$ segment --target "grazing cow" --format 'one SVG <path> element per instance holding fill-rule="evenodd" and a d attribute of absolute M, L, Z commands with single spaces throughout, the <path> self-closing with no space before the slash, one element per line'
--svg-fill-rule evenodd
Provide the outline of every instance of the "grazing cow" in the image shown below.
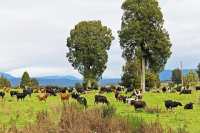
<path fill-rule="evenodd" d="M 166 100 L 165 103 L 166 110 L 167 109 L 172 109 L 179 106 L 181 106 L 183 105 L 179 102 L 170 100 Z"/>
<path fill-rule="evenodd" d="M 49 88 L 47 88 L 46 91 L 46 93 L 49 93 L 51 97 L 52 96 L 57 96 L 55 91 L 53 89 Z"/>
<path fill-rule="evenodd" d="M 49 95 L 48 93 L 42 93 L 38 95 L 37 96 L 39 101 L 45 101 L 45 103 Z"/>
<path fill-rule="evenodd" d="M 126 103 L 127 96 L 125 96 L 119 95 L 117 98 L 117 100 L 122 101 L 124 103 Z"/>
<path fill-rule="evenodd" d="M 101 103 L 109 105 L 109 102 L 105 96 L 97 95 L 95 95 L 95 102 L 96 104 Z"/>
<path fill-rule="evenodd" d="M 73 99 L 76 99 L 81 96 L 77 93 L 72 93 L 71 95 Z"/>
<path fill-rule="evenodd" d="M 143 101 L 137 101 L 133 100 L 132 102 L 131 100 L 131 105 L 133 105 L 135 109 L 135 110 L 140 109 L 144 109 L 146 107 L 146 103 Z"/>
<path fill-rule="evenodd" d="M 181 94 L 192 94 L 192 90 L 183 89 L 180 93 Z"/>
<path fill-rule="evenodd" d="M 165 87 L 163 87 L 162 90 L 163 93 L 166 93 L 167 92 L 167 88 Z"/>
<path fill-rule="evenodd" d="M 78 97 L 77 100 L 79 104 L 84 105 L 84 107 L 88 108 L 87 107 L 87 101 L 85 97 Z"/>
<path fill-rule="evenodd" d="M 62 102 L 67 101 L 69 101 L 70 95 L 69 93 L 61 93 L 63 92 L 60 93 L 61 99 Z"/>
<path fill-rule="evenodd" d="M 101 87 L 100 92 L 101 93 L 111 93 L 112 92 L 112 88 L 110 87 Z"/>
<path fill-rule="evenodd" d="M 115 98 L 118 99 L 118 97 L 120 93 L 121 92 L 117 91 L 115 93 Z"/>
<path fill-rule="evenodd" d="M 11 97 L 16 96 L 18 92 L 16 91 L 10 91 L 10 95 Z"/>
<path fill-rule="evenodd" d="M 24 89 L 23 92 L 24 93 L 27 95 L 29 95 L 30 98 L 33 92 L 34 91 L 30 88 L 27 89 Z"/>
<path fill-rule="evenodd" d="M 4 99 L 5 93 L 6 92 L 0 92 L 0 98 L 1 96 L 3 100 Z"/>
<path fill-rule="evenodd" d="M 78 93 L 85 94 L 86 93 L 84 88 L 76 88 L 76 90 Z"/>
<path fill-rule="evenodd" d="M 18 93 L 16 94 L 17 100 L 18 102 L 21 98 L 21 101 L 24 100 L 27 95 L 26 93 Z"/>
<path fill-rule="evenodd" d="M 200 86 L 197 86 L 196 89 L 196 91 L 199 91 L 200 90 Z"/>
<path fill-rule="evenodd" d="M 193 104 L 195 104 L 191 102 L 187 104 L 184 106 L 184 109 L 193 109 Z"/>

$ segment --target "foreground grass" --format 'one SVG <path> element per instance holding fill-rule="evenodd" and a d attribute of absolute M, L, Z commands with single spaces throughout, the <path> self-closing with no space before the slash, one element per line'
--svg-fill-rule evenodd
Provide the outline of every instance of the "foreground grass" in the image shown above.
<path fill-rule="evenodd" d="M 150 113 L 143 111 L 135 111 L 133 107 L 116 101 L 114 97 L 114 94 L 110 93 L 111 94 L 105 94 L 108 98 L 110 102 L 117 110 L 117 115 L 122 116 L 126 118 L 136 117 L 150 123 L 151 122 L 158 121 L 166 127 L 171 127 L 174 129 L 182 128 L 186 128 L 189 132 L 194 133 L 200 133 L 200 127 L 199 125 L 200 121 L 200 111 L 199 100 L 200 92 L 193 92 L 193 94 L 191 95 L 166 94 L 147 93 L 144 95 L 144 99 L 149 107 L 154 108 L 158 108 L 160 109 L 159 113 Z M 30 123 L 34 123 L 36 120 L 36 114 L 40 111 L 44 110 L 49 112 L 52 121 L 57 122 L 60 115 L 59 107 L 62 106 L 59 96 L 55 97 L 49 97 L 47 102 L 39 102 L 34 94 L 31 98 L 27 97 L 24 102 L 17 102 L 15 98 L 12 98 L 7 94 L 4 101 L 0 102 L 0 124 L 11 125 L 16 124 L 18 128 L 20 128 Z M 169 99 L 176 100 L 181 102 L 185 104 L 189 102 L 194 102 L 195 104 L 193 110 L 184 110 L 182 106 L 172 111 L 167 111 L 164 106 L 164 101 Z M 94 95 L 97 93 L 94 91 L 84 95 L 88 99 L 89 108 L 93 108 L 98 105 L 94 105 Z M 70 100 L 71 103 L 74 100 Z"/>

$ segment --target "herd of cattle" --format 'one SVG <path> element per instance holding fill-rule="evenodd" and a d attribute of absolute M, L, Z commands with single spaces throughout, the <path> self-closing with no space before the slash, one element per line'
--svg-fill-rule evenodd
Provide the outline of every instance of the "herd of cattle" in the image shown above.
<path fill-rule="evenodd" d="M 31 97 L 33 93 L 37 93 L 37 97 L 39 101 L 45 101 L 47 100 L 49 96 L 55 96 L 60 95 L 61 100 L 62 102 L 69 101 L 70 97 L 75 100 L 80 104 L 85 106 L 86 108 L 88 105 L 87 100 L 83 95 L 90 92 L 90 90 L 86 90 L 82 88 L 76 88 L 78 89 L 73 88 L 69 89 L 69 88 L 49 87 L 44 87 L 36 90 L 34 90 L 30 88 L 25 89 L 24 88 L 22 92 L 19 92 L 15 90 L 0 91 L 0 97 L 4 98 L 6 94 L 6 92 L 10 93 L 11 98 L 12 97 L 16 97 L 17 101 L 21 100 L 22 102 L 28 95 L 31 99 Z M 143 101 L 143 99 L 142 92 L 133 90 L 131 89 L 125 89 L 121 87 L 114 87 L 116 88 L 110 87 L 101 87 L 100 91 L 94 97 L 94 101 L 95 105 L 100 103 L 109 105 L 110 103 L 107 97 L 101 94 L 106 93 L 113 93 L 117 101 L 122 102 L 125 104 L 130 104 L 128 105 L 134 106 L 135 110 L 140 109 L 144 109 L 147 105 L 145 101 Z M 163 102 L 166 108 L 167 109 L 171 109 L 175 108 L 179 106 L 183 106 L 181 102 L 177 101 L 169 100 L 167 100 Z M 178 89 L 179 94 L 191 94 L 193 90 L 191 90 L 183 88 L 179 90 Z M 193 109 L 193 104 L 195 103 L 190 102 L 184 106 L 184 109 Z M 167 93 L 168 89 L 165 87 L 162 88 L 162 93 Z M 196 90 L 200 90 L 200 87 L 196 87 Z M 157 93 L 161 93 L 159 92 L 157 91 Z M 127 93 L 122 93 L 125 92 Z"/>

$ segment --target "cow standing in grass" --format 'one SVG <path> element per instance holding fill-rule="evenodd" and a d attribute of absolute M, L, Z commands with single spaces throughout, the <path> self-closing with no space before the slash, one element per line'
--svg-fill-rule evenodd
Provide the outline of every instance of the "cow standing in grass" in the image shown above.
<path fill-rule="evenodd" d="M 70 94 L 67 92 L 65 91 L 67 90 L 62 90 L 60 94 L 61 100 L 63 102 L 67 101 L 68 102 L 70 98 Z"/>
<path fill-rule="evenodd" d="M 109 105 L 109 102 L 105 96 L 97 95 L 95 95 L 95 104 L 101 103 Z"/>
<path fill-rule="evenodd" d="M 0 98 L 1 96 L 3 100 L 5 96 L 5 92 L 0 92 Z"/>
<path fill-rule="evenodd" d="M 48 93 L 39 93 L 41 94 L 37 95 L 38 100 L 41 101 L 45 101 L 46 102 L 49 95 Z"/>
<path fill-rule="evenodd" d="M 183 105 L 179 102 L 170 100 L 166 100 L 165 103 L 166 110 L 167 109 L 172 109 L 178 107 L 178 106 L 182 106 Z"/>

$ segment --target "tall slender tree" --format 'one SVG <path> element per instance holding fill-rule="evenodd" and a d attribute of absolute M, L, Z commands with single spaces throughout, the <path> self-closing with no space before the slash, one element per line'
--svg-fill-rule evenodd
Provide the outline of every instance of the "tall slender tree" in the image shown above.
<path fill-rule="evenodd" d="M 157 0 L 125 0 L 122 6 L 122 8 L 124 11 L 122 19 L 121 30 L 120 32 L 119 30 L 120 43 L 121 47 L 123 50 L 123 54 L 122 56 L 127 60 L 133 59 L 136 55 L 136 53 L 140 53 L 139 57 L 141 60 L 141 90 L 142 88 L 145 92 L 145 72 L 146 68 L 150 69 L 156 73 L 161 72 L 159 71 L 163 70 L 168 58 L 169 58 L 171 54 L 170 47 L 171 49 L 171 44 L 168 33 L 167 32 L 163 26 L 164 24 L 163 16 Z"/>
<path fill-rule="evenodd" d="M 86 87 L 91 87 L 91 84 L 93 84 L 98 81 L 101 77 L 106 68 L 106 64 L 108 59 L 108 55 L 107 51 L 110 49 L 111 43 L 114 38 L 112 35 L 111 29 L 106 26 L 102 25 L 101 21 L 83 21 L 81 22 L 75 26 L 75 28 L 71 30 L 70 35 L 67 39 L 67 47 L 69 48 L 69 52 L 67 54 L 68 61 L 72 64 L 73 67 L 79 71 L 79 73 L 83 75 L 85 83 L 86 83 Z"/>
<path fill-rule="evenodd" d="M 31 80 L 29 75 L 28 72 L 24 72 L 21 79 L 20 86 L 20 87 L 24 89 L 24 88 L 32 86 L 31 85 Z"/>

